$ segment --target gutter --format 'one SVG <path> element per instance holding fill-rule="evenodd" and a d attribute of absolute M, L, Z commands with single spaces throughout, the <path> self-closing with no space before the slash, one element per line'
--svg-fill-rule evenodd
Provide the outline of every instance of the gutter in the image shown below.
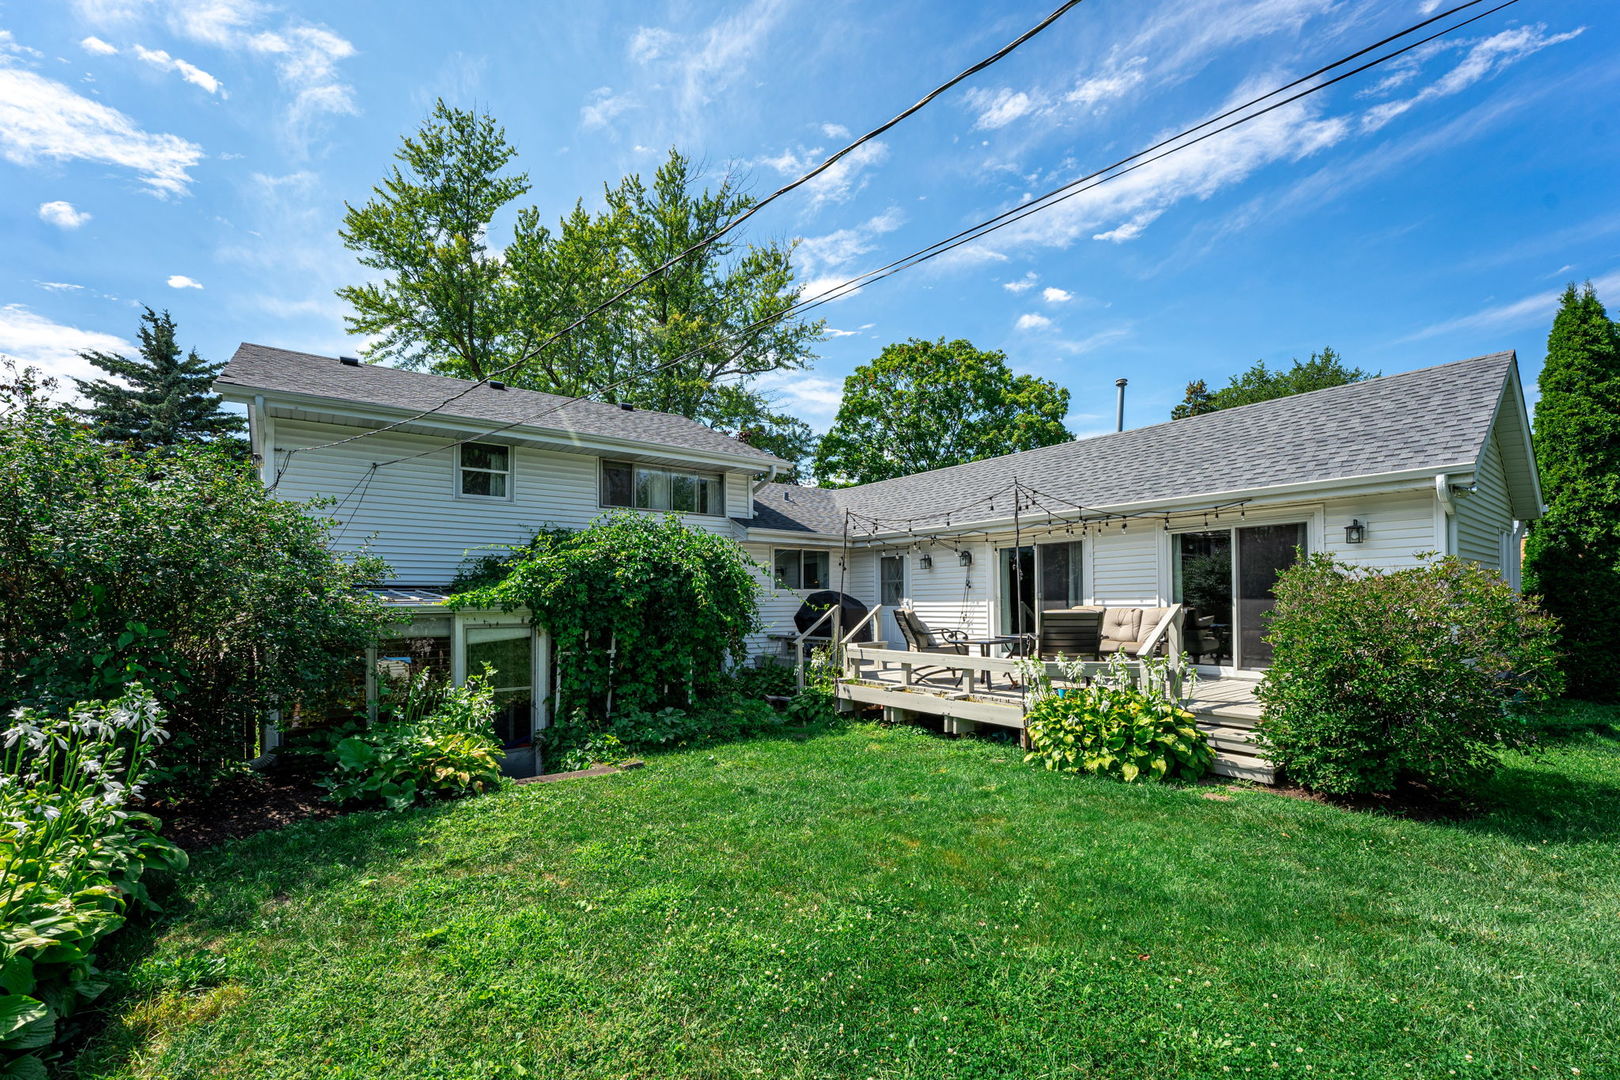
<path fill-rule="evenodd" d="M 1450 474 L 1442 473 L 1436 475 L 1434 481 L 1435 492 L 1442 508 L 1448 517 L 1454 517 L 1457 511 L 1450 483 Z"/>

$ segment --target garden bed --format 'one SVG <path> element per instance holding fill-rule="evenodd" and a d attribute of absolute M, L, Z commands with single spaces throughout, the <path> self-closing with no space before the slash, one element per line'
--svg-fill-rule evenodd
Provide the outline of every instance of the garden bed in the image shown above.
<path fill-rule="evenodd" d="M 333 804 L 324 800 L 325 790 L 315 784 L 316 775 L 307 771 L 274 770 L 265 772 L 243 772 L 226 778 L 206 796 L 191 798 L 177 804 L 156 803 L 149 809 L 163 821 L 163 834 L 189 852 L 198 852 L 270 829 L 278 829 L 300 821 L 334 817 L 341 811 Z"/>

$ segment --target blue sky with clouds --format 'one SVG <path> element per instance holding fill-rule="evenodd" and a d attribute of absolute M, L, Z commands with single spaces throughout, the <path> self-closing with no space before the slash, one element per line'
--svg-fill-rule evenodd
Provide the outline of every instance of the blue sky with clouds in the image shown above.
<path fill-rule="evenodd" d="M 436 97 L 489 110 L 505 124 L 535 187 L 530 198 L 551 218 L 629 171 L 652 170 L 670 145 L 765 192 L 1031 25 L 1054 5 L 776 0 L 555 4 L 212 0 L 0 1 L 0 352 L 63 374 L 84 374 L 76 349 L 126 347 L 141 303 L 172 309 L 186 342 L 221 360 L 243 339 L 329 354 L 355 351 L 332 290 L 363 275 L 335 236 L 345 200 L 362 200 Z M 1389 373 L 1513 347 L 1533 381 L 1558 287 L 1588 277 L 1620 307 L 1620 41 L 1613 0 L 1525 0 L 1459 33 L 824 308 L 830 331 L 812 371 L 777 381 L 781 404 L 823 427 L 832 416 L 842 377 L 888 342 L 915 336 L 965 337 L 1071 389 L 1077 433 L 1110 427 L 1114 378 L 1130 377 L 1129 425 L 1163 420 L 1191 377 L 1217 382 L 1260 357 L 1277 363 L 1330 344 L 1359 366 Z M 1440 7 L 1430 0 L 1087 0 L 1041 36 L 750 223 L 752 237 L 801 238 L 799 270 L 812 289 L 887 262 L 1382 37 Z"/>

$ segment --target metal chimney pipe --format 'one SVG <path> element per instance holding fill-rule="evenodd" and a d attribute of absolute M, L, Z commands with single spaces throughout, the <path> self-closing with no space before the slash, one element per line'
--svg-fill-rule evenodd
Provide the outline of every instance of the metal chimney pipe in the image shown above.
<path fill-rule="evenodd" d="M 1116 413 L 1116 432 L 1123 430 L 1125 399 L 1125 389 L 1129 380 L 1125 378 L 1118 378 L 1115 383 L 1117 390 Z"/>

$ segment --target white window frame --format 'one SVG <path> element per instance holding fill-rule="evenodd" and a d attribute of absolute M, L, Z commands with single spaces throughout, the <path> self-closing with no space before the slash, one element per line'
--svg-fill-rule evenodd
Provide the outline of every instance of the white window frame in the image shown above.
<path fill-rule="evenodd" d="M 598 459 L 597 496 L 599 506 L 604 509 L 626 509 L 659 514 L 675 513 L 686 516 L 726 518 L 727 488 L 727 473 L 695 468 L 603 457 Z M 687 511 L 636 506 L 633 501 L 638 487 L 635 472 L 639 469 L 656 469 L 671 475 L 682 474 L 694 476 L 702 480 L 712 479 L 716 481 L 716 491 L 719 507 L 704 511 Z M 631 469 L 631 501 L 630 505 L 614 504 L 606 501 L 606 471 L 609 464 Z"/>
<path fill-rule="evenodd" d="M 452 476 L 452 493 L 455 498 L 474 501 L 510 503 L 514 501 L 515 483 L 516 448 L 508 444 L 490 443 L 477 444 L 477 440 L 470 440 L 474 444 L 500 448 L 507 453 L 507 468 L 503 471 L 463 465 L 463 448 L 468 443 L 458 443 L 455 448 L 454 465 Z M 505 495 L 488 495 L 466 492 L 463 488 L 463 475 L 466 471 L 505 476 Z"/>

